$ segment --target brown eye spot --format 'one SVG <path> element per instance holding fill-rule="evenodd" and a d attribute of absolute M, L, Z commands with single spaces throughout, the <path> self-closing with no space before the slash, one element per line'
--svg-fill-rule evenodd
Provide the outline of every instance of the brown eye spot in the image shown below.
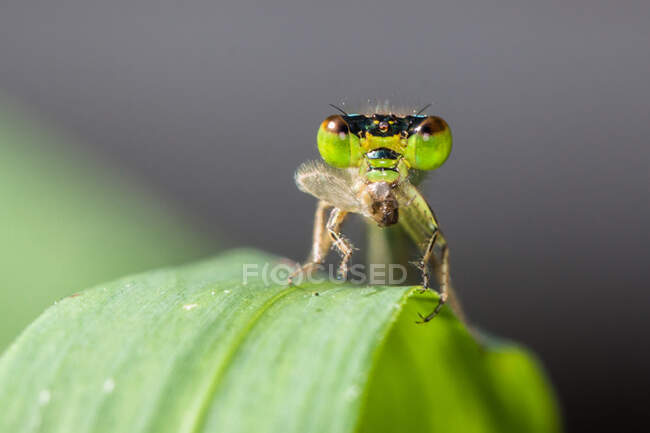
<path fill-rule="evenodd" d="M 342 116 L 338 115 L 332 115 L 327 117 L 321 126 L 330 133 L 339 135 L 339 137 L 343 139 L 349 132 L 349 128 Z"/>
<path fill-rule="evenodd" d="M 421 135 L 425 141 L 429 139 L 430 136 L 445 130 L 448 129 L 448 125 L 442 118 L 434 116 L 429 116 L 420 123 L 415 130 L 415 132 Z"/>

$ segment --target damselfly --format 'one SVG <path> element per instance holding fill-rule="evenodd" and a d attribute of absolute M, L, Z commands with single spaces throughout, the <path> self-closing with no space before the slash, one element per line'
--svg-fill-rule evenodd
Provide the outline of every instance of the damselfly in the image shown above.
<path fill-rule="evenodd" d="M 435 308 L 427 315 L 420 315 L 422 322 L 427 322 L 436 316 L 448 300 L 453 301 L 449 267 L 449 248 L 433 211 L 411 180 L 416 173 L 437 169 L 446 161 L 452 149 L 452 135 L 449 127 L 443 118 L 421 114 L 427 107 L 407 115 L 399 115 L 389 111 L 364 114 L 349 114 L 337 107 L 333 106 L 342 113 L 328 116 L 319 127 L 317 138 L 318 149 L 323 160 L 304 163 L 297 170 L 295 180 L 299 189 L 319 199 L 314 224 L 312 247 L 308 261 L 290 277 L 290 281 L 300 272 L 310 273 L 323 262 L 331 247 L 342 255 L 337 275 L 341 278 L 346 278 L 353 249 L 351 242 L 341 233 L 340 226 L 349 213 L 359 214 L 381 227 L 400 225 L 419 249 L 422 258 L 416 263 L 421 272 L 423 290 L 434 290 L 432 280 L 435 276 L 438 284 L 439 300 Z M 458 306 L 457 302 L 449 302 L 453 306 Z"/>

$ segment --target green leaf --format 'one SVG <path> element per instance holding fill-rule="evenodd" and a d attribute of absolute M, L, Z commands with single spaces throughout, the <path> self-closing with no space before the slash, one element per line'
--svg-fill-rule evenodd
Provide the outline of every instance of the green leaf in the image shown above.
<path fill-rule="evenodd" d="M 0 432 L 32 432 L 220 432 L 303 432 L 550 432 L 559 430 L 558 416 L 550 388 L 532 356 L 513 344 L 498 343 L 481 348 L 447 309 L 427 325 L 415 325 L 416 311 L 429 311 L 436 299 L 408 287 L 364 287 L 328 283 L 293 286 L 266 284 L 262 276 L 242 284 L 243 263 L 271 267 L 278 262 L 271 256 L 239 249 L 198 264 L 155 271 L 104 284 L 58 302 L 37 319 L 0 358 Z"/>
<path fill-rule="evenodd" d="M 88 286 L 129 273 L 193 260 L 206 254 L 210 245 L 184 221 L 180 215 L 123 173 L 100 164 L 82 146 L 33 120 L 28 116 L 0 105 L 0 264 L 0 352 L 25 327 L 56 299 Z"/>

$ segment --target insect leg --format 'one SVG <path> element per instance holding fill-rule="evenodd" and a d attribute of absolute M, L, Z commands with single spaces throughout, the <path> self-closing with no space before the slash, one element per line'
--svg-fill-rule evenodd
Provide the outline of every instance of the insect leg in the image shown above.
<path fill-rule="evenodd" d="M 423 275 L 423 287 L 426 289 L 432 289 L 430 285 L 430 274 L 431 266 L 436 267 L 439 286 L 439 298 L 438 303 L 432 312 L 426 316 L 419 314 L 421 321 L 420 323 L 425 323 L 431 320 L 436 316 L 447 301 L 450 283 L 449 268 L 449 250 L 446 241 L 438 229 L 435 231 L 429 242 L 421 263 Z M 434 249 L 437 244 L 441 252 L 441 259 L 439 265 L 435 262 Z"/>
<path fill-rule="evenodd" d="M 449 257 L 449 248 L 446 240 L 439 230 L 433 246 L 437 245 L 440 250 L 440 262 L 437 262 L 433 254 L 433 247 L 431 250 L 430 260 L 434 265 L 436 269 L 436 274 L 439 285 L 439 292 L 440 296 L 439 301 L 435 308 L 429 315 L 425 316 L 420 315 L 422 323 L 426 323 L 435 317 L 446 303 L 448 303 L 459 320 L 467 325 L 465 317 L 460 304 L 451 284 Z M 468 329 L 472 330 L 468 325 Z"/>
<path fill-rule="evenodd" d="M 438 237 L 440 234 L 439 230 L 436 229 L 433 234 L 428 241 L 425 250 L 425 252 L 421 260 L 417 265 L 422 273 L 422 285 L 425 290 L 432 290 L 430 281 L 431 269 L 436 267 L 436 263 L 434 255 L 434 250 Z"/>
<path fill-rule="evenodd" d="M 341 254 L 341 262 L 339 266 L 337 274 L 338 274 L 339 278 L 344 279 L 347 277 L 349 260 L 354 249 L 350 241 L 343 236 L 340 231 L 340 227 L 342 223 L 347 215 L 347 212 L 335 207 L 331 212 L 327 225 L 327 230 L 330 237 L 333 242 L 334 248 Z"/>
<path fill-rule="evenodd" d="M 289 276 L 288 281 L 290 285 L 297 274 L 304 273 L 308 275 L 316 269 L 318 265 L 322 264 L 332 244 L 332 241 L 326 230 L 326 210 L 332 206 L 321 200 L 318 203 L 314 219 L 314 224 L 312 244 L 312 248 L 307 262 Z"/>

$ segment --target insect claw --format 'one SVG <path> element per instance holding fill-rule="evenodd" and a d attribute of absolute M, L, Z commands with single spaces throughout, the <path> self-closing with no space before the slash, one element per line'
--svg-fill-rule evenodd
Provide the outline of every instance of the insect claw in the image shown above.
<path fill-rule="evenodd" d="M 299 275 L 303 275 L 305 277 L 309 278 L 313 272 L 317 269 L 320 263 L 316 262 L 307 262 L 299 267 L 287 277 L 287 282 L 289 286 L 294 285 L 294 278 Z M 303 281 L 302 277 L 299 282 Z"/>
<path fill-rule="evenodd" d="M 287 277 L 287 283 L 289 286 L 293 286 L 294 284 L 294 278 L 296 274 L 296 272 L 293 273 Z"/>
<path fill-rule="evenodd" d="M 287 277 L 287 284 L 290 286 L 294 285 L 294 277 L 295 277 L 299 274 L 303 273 L 304 272 L 303 268 L 305 268 L 302 266 L 296 270 Z"/>
<path fill-rule="evenodd" d="M 438 315 L 441 309 L 445 304 L 446 303 L 446 299 L 441 298 L 435 308 L 430 314 L 425 317 L 422 314 L 418 313 L 418 315 L 422 321 L 420 322 L 415 322 L 418 323 L 426 323 L 430 321 Z"/>

